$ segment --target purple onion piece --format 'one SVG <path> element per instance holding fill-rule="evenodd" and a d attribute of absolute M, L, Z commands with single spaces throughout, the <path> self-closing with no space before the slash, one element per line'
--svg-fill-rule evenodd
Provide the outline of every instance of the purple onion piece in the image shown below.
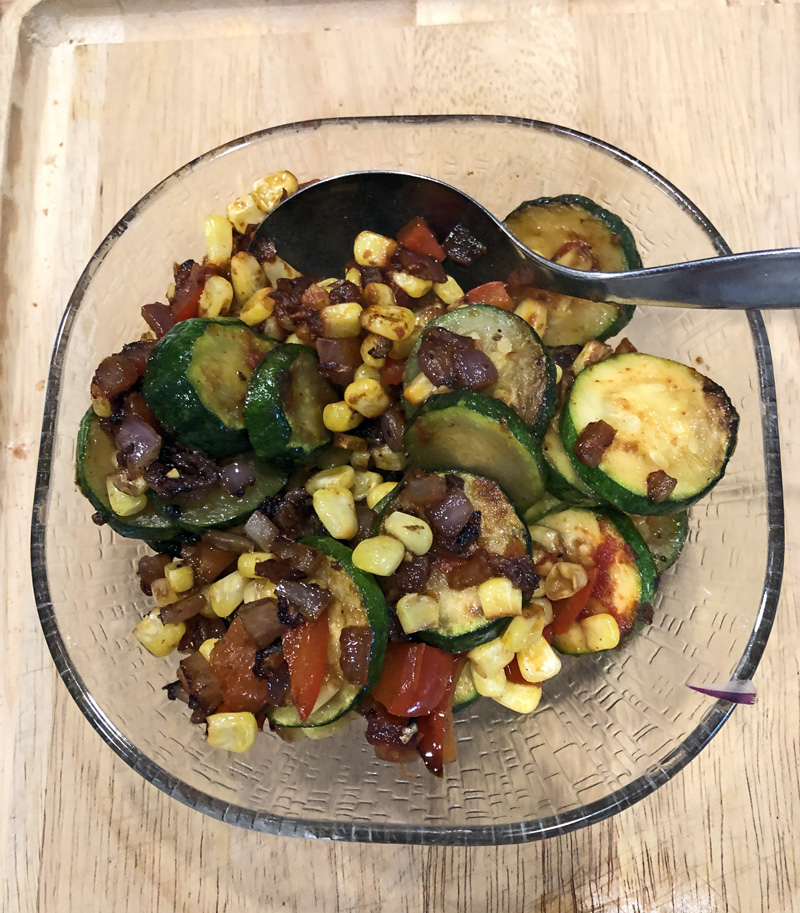
<path fill-rule="evenodd" d="M 220 470 L 220 483 L 227 493 L 233 496 L 242 497 L 247 487 L 255 482 L 255 477 L 251 468 L 245 463 L 233 461 Z"/>
<path fill-rule="evenodd" d="M 474 507 L 462 489 L 452 488 L 448 492 L 447 496 L 438 506 L 428 509 L 428 518 L 436 530 L 447 536 L 457 536 L 469 521 L 473 513 Z"/>
<path fill-rule="evenodd" d="M 727 682 L 703 686 L 687 684 L 688 688 L 711 697 L 739 704 L 753 705 L 756 701 L 756 691 L 751 680 L 732 680 Z"/>
<path fill-rule="evenodd" d="M 494 364 L 486 353 L 477 348 L 456 352 L 455 359 L 462 384 L 475 390 L 481 390 L 496 383 L 498 379 L 498 373 Z"/>
<path fill-rule="evenodd" d="M 137 416 L 129 416 L 124 418 L 116 434 L 116 442 L 125 466 L 130 469 L 143 470 L 147 468 L 156 460 L 159 455 L 162 443 L 162 438 L 150 425 Z"/>
<path fill-rule="evenodd" d="M 243 530 L 246 536 L 261 549 L 264 551 L 269 551 L 272 544 L 279 534 L 279 529 L 262 511 L 255 511 L 246 522 Z"/>

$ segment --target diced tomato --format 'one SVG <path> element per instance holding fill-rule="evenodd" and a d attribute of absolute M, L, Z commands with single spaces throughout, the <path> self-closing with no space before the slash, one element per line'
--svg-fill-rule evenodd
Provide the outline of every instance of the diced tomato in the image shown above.
<path fill-rule="evenodd" d="M 319 696 L 325 673 L 328 641 L 328 613 L 326 609 L 316 620 L 306 622 L 285 632 L 282 637 L 283 653 L 289 669 L 290 687 L 292 702 L 302 721 L 306 721 L 310 715 Z"/>
<path fill-rule="evenodd" d="M 414 218 L 396 235 L 397 242 L 407 249 L 416 253 L 429 256 L 440 262 L 445 259 L 446 253 L 437 240 L 434 234 L 424 219 L 420 218 Z"/>
<path fill-rule="evenodd" d="M 552 645 L 554 637 L 553 624 L 549 624 L 544 627 L 542 634 L 548 644 Z"/>
<path fill-rule="evenodd" d="M 501 281 L 493 281 L 477 287 L 467 292 L 466 297 L 472 303 L 479 303 L 496 306 L 508 311 L 513 311 L 515 306 L 514 302 L 508 293 L 505 284 Z"/>
<path fill-rule="evenodd" d="M 517 684 L 529 684 L 529 682 L 522 676 L 516 656 L 515 656 L 508 665 L 504 669 L 506 679 L 511 682 Z"/>
<path fill-rule="evenodd" d="M 445 692 L 437 705 L 430 714 L 419 718 L 418 723 L 420 738 L 417 748 L 427 768 L 435 775 L 442 777 L 444 764 L 454 761 L 457 755 L 453 722 L 453 695 L 458 677 L 466 661 L 466 656 L 449 656 L 450 666 Z"/>
<path fill-rule="evenodd" d="M 224 635 L 214 647 L 210 654 L 209 661 L 222 690 L 223 700 L 221 710 L 233 712 L 247 711 L 256 713 L 268 702 L 269 694 L 267 683 L 256 678 L 253 672 L 257 647 L 239 618 L 235 618 Z"/>
<path fill-rule="evenodd" d="M 401 717 L 421 716 L 431 713 L 441 701 L 447 689 L 452 665 L 452 655 L 426 644 L 412 643 L 389 643 L 387 650 L 382 675 L 372 694 L 391 714 Z"/>
<path fill-rule="evenodd" d="M 598 568 L 587 568 L 588 582 L 585 586 L 571 597 L 553 602 L 554 620 L 552 624 L 553 630 L 556 635 L 564 634 L 585 608 L 594 588 L 598 573 Z"/>
<path fill-rule="evenodd" d="M 404 359 L 394 359 L 388 356 L 380 370 L 380 374 L 381 382 L 386 386 L 396 385 L 402 383 L 406 360 Z"/>

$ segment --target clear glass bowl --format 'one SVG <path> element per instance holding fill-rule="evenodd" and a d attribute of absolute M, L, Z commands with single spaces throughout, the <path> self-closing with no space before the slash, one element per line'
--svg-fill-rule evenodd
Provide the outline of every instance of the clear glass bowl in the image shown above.
<path fill-rule="evenodd" d="M 265 735 L 245 757 L 209 748 L 181 703 L 167 701 L 161 686 L 175 677 L 176 656 L 157 660 L 137 645 L 130 632 L 149 604 L 138 588 L 133 565 L 145 548 L 92 524 L 90 507 L 74 485 L 73 457 L 79 420 L 87 407 L 89 382 L 98 360 L 142 332 L 139 305 L 162 298 L 175 260 L 203 255 L 203 220 L 270 171 L 288 167 L 303 180 L 359 169 L 398 169 L 427 174 L 459 186 L 501 217 L 523 200 L 566 192 L 585 194 L 620 214 L 631 226 L 647 266 L 729 252 L 718 232 L 683 194 L 640 161 L 591 137 L 545 123 L 502 117 L 444 116 L 339 119 L 286 125 L 238 139 L 198 158 L 162 182 L 124 216 L 93 256 L 70 299 L 53 356 L 43 427 L 32 530 L 33 579 L 42 625 L 57 668 L 78 705 L 106 742 L 143 777 L 189 806 L 235 824 L 277 834 L 369 841 L 492 845 L 536 839 L 590 824 L 629 806 L 667 781 L 704 747 L 733 709 L 685 686 L 753 676 L 773 622 L 783 561 L 783 518 L 774 385 L 769 346 L 760 314 L 640 308 L 626 333 L 643 350 L 695 364 L 725 387 L 742 416 L 738 447 L 723 482 L 691 512 L 689 541 L 679 562 L 660 581 L 653 624 L 616 652 L 565 660 L 561 674 L 546 685 L 539 711 L 522 718 L 486 699 L 457 719 L 458 762 L 448 766 L 444 780 L 377 761 L 358 733 L 289 745 Z"/>

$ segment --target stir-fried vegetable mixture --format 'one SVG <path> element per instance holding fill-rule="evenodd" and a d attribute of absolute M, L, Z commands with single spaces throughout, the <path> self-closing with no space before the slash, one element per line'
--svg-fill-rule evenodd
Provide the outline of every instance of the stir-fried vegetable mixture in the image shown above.
<path fill-rule="evenodd" d="M 455 224 L 447 237 L 436 237 L 422 218 L 411 221 L 393 239 L 363 229 L 340 276 L 302 276 L 284 261 L 259 223 L 299 182 L 290 172 L 279 172 L 256 182 L 252 191 L 206 221 L 206 256 L 176 265 L 166 301 L 143 305 L 148 331 L 100 363 L 91 382 L 91 407 L 81 423 L 77 452 L 77 482 L 96 510 L 95 521 L 148 543 L 155 553 L 139 560 L 140 586 L 155 602 L 133 633 L 154 656 L 181 655 L 167 698 L 184 702 L 213 747 L 245 752 L 265 727 L 287 740 L 331 736 L 361 716 L 367 741 L 382 760 L 405 763 L 419 758 L 437 776 L 456 756 L 453 713 L 484 696 L 522 714 L 536 710 L 544 684 L 561 670 L 561 657 L 613 649 L 651 617 L 657 576 L 677 559 L 687 533 L 686 509 L 720 479 L 735 445 L 738 417 L 724 390 L 690 367 L 638 351 L 628 339 L 606 344 L 630 319 L 632 309 L 568 298 L 534 288 L 527 266 L 487 284 L 463 290 L 448 273 L 448 261 L 468 266 L 483 254 L 482 242 Z M 641 265 L 632 235 L 617 217 L 583 197 L 566 196 L 526 202 L 507 218 L 508 225 L 527 245 L 560 262 L 585 269 L 625 269 Z"/>

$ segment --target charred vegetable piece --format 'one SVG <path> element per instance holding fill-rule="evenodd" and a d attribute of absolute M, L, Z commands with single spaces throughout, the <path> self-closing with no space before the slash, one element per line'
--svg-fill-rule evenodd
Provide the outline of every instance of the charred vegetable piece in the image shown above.
<path fill-rule="evenodd" d="M 685 543 L 688 529 L 688 514 L 684 511 L 676 514 L 661 516 L 641 516 L 631 515 L 630 518 L 650 550 L 659 573 L 672 566 L 677 559 Z"/>

